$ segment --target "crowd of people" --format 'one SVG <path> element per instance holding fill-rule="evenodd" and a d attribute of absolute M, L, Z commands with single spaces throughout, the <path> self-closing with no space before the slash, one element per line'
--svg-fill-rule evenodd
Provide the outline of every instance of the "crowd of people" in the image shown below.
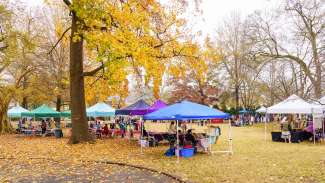
<path fill-rule="evenodd" d="M 207 143 L 216 144 L 218 140 L 218 138 L 221 134 L 221 130 L 219 126 L 212 125 L 208 126 L 207 132 L 205 133 L 193 133 L 193 129 L 188 129 L 187 126 L 186 122 L 182 122 L 178 123 L 178 127 L 173 120 L 172 121 L 169 126 L 168 131 L 169 137 L 168 141 L 170 142 L 170 146 L 171 148 L 175 147 L 175 143 L 177 138 L 176 134 L 178 135 L 178 139 L 179 141 L 178 145 L 185 148 L 189 148 L 192 147 L 196 149 L 199 147 L 203 148 L 206 152 L 207 150 Z M 205 140 L 208 139 L 206 143 L 202 141 Z"/>
<path fill-rule="evenodd" d="M 127 117 L 119 117 L 114 120 L 114 122 L 108 123 L 102 123 L 99 119 L 95 119 L 95 121 L 94 122 L 90 122 L 89 126 L 89 130 L 92 132 L 96 133 L 97 137 L 107 136 L 111 136 L 112 137 L 116 135 L 120 135 L 122 138 L 126 137 L 127 132 L 129 132 L 130 138 L 134 138 L 134 131 L 141 131 L 141 123 L 138 119 Z"/>
<path fill-rule="evenodd" d="M 25 131 L 40 131 L 42 135 L 46 135 L 47 133 L 51 132 L 55 129 L 59 128 L 59 123 L 55 122 L 54 120 L 49 118 L 45 119 L 42 119 L 40 124 L 38 123 L 33 123 L 32 119 L 28 120 L 26 118 L 22 118 L 22 119 L 18 121 L 17 129 L 15 130 L 19 133 L 23 133 Z"/>
<path fill-rule="evenodd" d="M 246 114 L 232 115 L 230 119 L 233 126 L 237 126 L 252 125 L 257 123 L 266 122 L 264 121 L 268 122 L 272 121 L 272 116 L 259 114 L 260 113 L 252 114 L 248 113 Z"/>

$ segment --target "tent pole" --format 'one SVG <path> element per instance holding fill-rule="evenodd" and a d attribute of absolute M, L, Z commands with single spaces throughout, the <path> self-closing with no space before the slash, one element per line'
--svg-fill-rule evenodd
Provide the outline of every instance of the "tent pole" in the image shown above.
<path fill-rule="evenodd" d="M 323 132 L 322 137 L 324 141 L 325 135 L 325 128 L 324 130 L 325 126 L 325 121 L 323 117 L 322 126 Z"/>
<path fill-rule="evenodd" d="M 141 154 L 143 154 L 143 147 L 142 143 L 143 137 L 143 125 L 144 125 L 142 121 L 142 117 L 140 117 L 141 130 L 140 143 L 141 150 Z"/>
<path fill-rule="evenodd" d="M 315 136 L 315 121 L 313 107 L 311 110 L 312 114 L 312 118 L 313 130 L 313 142 L 315 145 L 315 139 L 316 141 Z"/>
<path fill-rule="evenodd" d="M 266 121 L 267 109 L 266 109 L 264 123 L 264 139 L 266 142 L 267 138 L 267 126 Z"/>
<path fill-rule="evenodd" d="M 210 133 L 209 138 L 209 149 L 211 155 L 212 153 L 212 142 L 211 129 L 212 128 L 211 125 L 211 119 L 209 120 L 210 124 L 210 130 L 208 127 L 208 133 Z"/>
<path fill-rule="evenodd" d="M 229 151 L 231 155 L 233 154 L 232 139 L 232 130 L 231 132 L 232 128 L 231 125 L 231 121 L 232 120 L 228 119 L 229 127 L 228 140 L 229 138 Z"/>
<path fill-rule="evenodd" d="M 178 123 L 179 123 L 177 119 L 176 121 L 176 149 L 177 163 L 179 163 L 179 154 L 180 156 L 179 147 L 179 143 L 178 128 Z"/>

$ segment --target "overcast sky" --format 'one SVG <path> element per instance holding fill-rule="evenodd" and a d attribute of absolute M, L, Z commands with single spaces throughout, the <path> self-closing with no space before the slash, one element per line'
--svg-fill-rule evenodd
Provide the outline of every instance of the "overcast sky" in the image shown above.
<path fill-rule="evenodd" d="M 213 34 L 218 25 L 228 16 L 233 12 L 239 12 L 243 16 L 244 16 L 253 12 L 256 10 L 261 10 L 273 7 L 281 0 L 202 0 L 202 4 L 200 6 L 203 11 L 202 16 L 193 18 L 191 16 L 190 26 L 194 28 L 196 32 L 197 31 L 202 31 L 203 35 L 209 34 Z M 33 7 L 34 6 L 38 6 L 42 4 L 43 0 L 20 0 L 26 2 L 29 6 Z M 191 2 L 195 0 L 187 0 Z"/>

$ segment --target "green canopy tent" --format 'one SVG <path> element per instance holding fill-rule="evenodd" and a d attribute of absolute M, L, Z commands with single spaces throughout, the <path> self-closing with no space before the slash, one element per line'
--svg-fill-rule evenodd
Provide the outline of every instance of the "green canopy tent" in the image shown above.
<path fill-rule="evenodd" d="M 71 110 L 67 110 L 69 111 L 64 111 L 60 112 L 61 116 L 61 117 L 70 118 L 71 118 Z"/>
<path fill-rule="evenodd" d="M 41 117 L 55 117 L 53 118 L 61 117 L 61 116 L 60 112 L 58 112 L 54 110 L 48 106 L 44 104 L 43 105 L 29 112 L 25 112 L 21 113 L 21 116 L 24 117 L 43 118 Z"/>

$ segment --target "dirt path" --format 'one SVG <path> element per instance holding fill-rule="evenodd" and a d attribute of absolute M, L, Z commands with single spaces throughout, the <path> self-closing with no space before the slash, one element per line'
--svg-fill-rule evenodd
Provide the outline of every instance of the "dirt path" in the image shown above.
<path fill-rule="evenodd" d="M 0 182 L 18 182 L 22 183 L 37 182 L 51 183 L 62 182 L 76 182 L 80 183 L 95 182 L 124 183 L 164 183 L 166 182 L 171 183 L 175 182 L 176 183 L 180 182 L 169 176 L 157 172 L 126 166 L 92 162 L 83 163 L 67 162 L 61 162 L 45 160 L 39 160 L 35 159 L 27 162 L 16 162 L 16 160 L 4 160 L 0 160 L 1 167 L 0 174 Z"/>

